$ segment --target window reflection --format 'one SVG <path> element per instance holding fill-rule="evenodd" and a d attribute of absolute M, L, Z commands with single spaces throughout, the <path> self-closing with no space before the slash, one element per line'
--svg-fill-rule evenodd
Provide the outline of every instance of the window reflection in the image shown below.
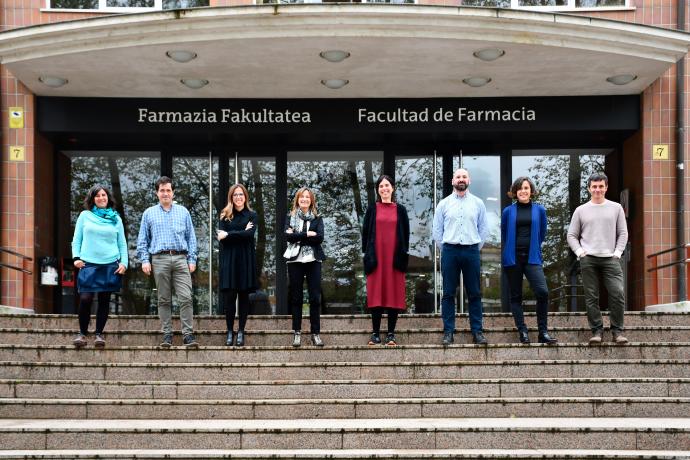
<path fill-rule="evenodd" d="M 538 194 L 535 200 L 544 206 L 547 212 L 548 231 L 542 249 L 545 273 L 550 293 L 550 301 L 553 308 L 559 311 L 569 311 L 572 300 L 579 310 L 585 310 L 581 289 L 572 287 L 577 284 L 575 277 L 577 269 L 576 259 L 570 250 L 566 239 L 567 229 L 574 210 L 589 199 L 586 189 L 587 178 L 592 172 L 604 170 L 605 156 L 611 149 L 600 151 L 564 150 L 540 151 L 526 150 L 514 151 L 512 162 L 513 177 L 528 176 L 534 181 Z M 533 309 L 535 304 L 533 295 L 525 281 L 525 307 Z"/>
<path fill-rule="evenodd" d="M 322 307 L 324 313 L 346 313 L 361 312 L 366 304 L 366 281 L 362 265 L 361 242 L 361 224 L 367 205 L 375 201 L 374 182 L 382 172 L 382 152 L 288 152 L 288 194 L 286 198 L 290 204 L 296 190 L 303 186 L 311 187 L 315 191 L 319 213 L 323 216 L 325 229 L 323 248 L 327 258 L 322 267 Z"/>
<path fill-rule="evenodd" d="M 157 202 L 153 187 L 160 170 L 160 156 L 158 152 L 71 152 L 66 154 L 70 159 L 70 231 L 68 237 L 71 241 L 77 217 L 83 209 L 82 204 L 86 193 L 91 186 L 98 183 L 110 188 L 117 203 L 117 210 L 123 221 L 128 247 L 130 266 L 124 275 L 122 291 L 111 296 L 111 311 L 123 314 L 148 314 L 147 306 L 151 303 L 152 281 L 142 273 L 136 257 L 136 243 L 142 215 L 145 209 Z M 73 305 L 63 305 L 63 312 L 70 312 Z"/>

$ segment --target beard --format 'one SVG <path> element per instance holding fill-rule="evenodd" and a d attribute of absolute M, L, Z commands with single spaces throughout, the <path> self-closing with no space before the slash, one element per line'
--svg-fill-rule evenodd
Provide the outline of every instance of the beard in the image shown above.
<path fill-rule="evenodd" d="M 466 191 L 469 185 L 463 182 L 459 182 L 461 183 L 457 183 L 453 186 L 455 190 L 462 192 L 462 191 Z"/>

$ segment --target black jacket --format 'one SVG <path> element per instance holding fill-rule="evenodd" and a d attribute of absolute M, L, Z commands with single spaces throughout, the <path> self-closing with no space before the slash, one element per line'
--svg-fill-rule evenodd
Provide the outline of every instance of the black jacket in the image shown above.
<path fill-rule="evenodd" d="M 316 236 L 307 236 L 307 232 L 299 232 L 300 229 L 293 229 L 293 233 L 287 233 L 287 229 L 290 228 L 290 223 L 291 217 L 289 213 L 285 218 L 284 233 L 287 241 L 291 243 L 296 243 L 300 245 L 307 245 L 313 247 L 315 260 L 324 261 L 326 258 L 321 246 L 324 239 L 324 226 L 323 219 L 319 216 L 312 220 L 310 224 L 309 230 L 316 232 Z M 295 260 L 297 256 L 287 260 L 290 261 Z"/>
<path fill-rule="evenodd" d="M 365 274 L 370 274 L 376 269 L 377 263 L 375 243 L 376 239 L 376 203 L 368 207 L 365 213 L 362 230 L 362 250 L 364 254 L 363 261 Z M 408 264 L 409 236 L 410 232 L 407 211 L 402 205 L 396 203 L 397 212 L 396 241 L 396 247 L 394 256 L 393 267 L 401 272 L 406 272 Z"/>
<path fill-rule="evenodd" d="M 236 212 L 232 221 L 220 220 L 219 229 L 228 232 L 227 238 L 220 240 L 219 275 L 220 289 L 246 290 L 253 291 L 258 287 L 257 276 L 257 267 L 254 237 L 257 226 L 258 214 L 245 208 L 241 212 Z M 246 224 L 251 221 L 254 225 L 250 230 L 245 230 Z"/>

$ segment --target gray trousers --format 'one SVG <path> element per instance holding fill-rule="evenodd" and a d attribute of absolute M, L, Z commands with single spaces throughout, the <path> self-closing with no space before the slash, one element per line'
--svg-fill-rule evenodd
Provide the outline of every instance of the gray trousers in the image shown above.
<path fill-rule="evenodd" d="M 593 332 L 603 328 L 603 323 L 599 303 L 599 278 L 601 277 L 608 293 L 608 304 L 611 330 L 623 331 L 624 325 L 625 300 L 623 274 L 620 259 L 613 257 L 603 257 L 585 256 L 580 259 L 581 270 L 589 327 Z"/>
<path fill-rule="evenodd" d="M 186 255 L 157 254 L 152 256 L 152 268 L 158 294 L 158 311 L 162 326 L 162 331 L 164 335 L 172 334 L 172 292 L 173 286 L 180 305 L 180 316 L 183 335 L 193 334 L 193 314 L 192 291 L 192 282 Z"/>

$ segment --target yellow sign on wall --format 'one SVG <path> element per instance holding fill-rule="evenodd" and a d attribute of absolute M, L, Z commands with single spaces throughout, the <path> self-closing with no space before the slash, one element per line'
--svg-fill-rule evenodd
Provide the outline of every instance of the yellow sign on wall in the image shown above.
<path fill-rule="evenodd" d="M 13 129 L 18 129 L 24 127 L 24 111 L 22 107 L 9 107 L 9 127 Z"/>
<path fill-rule="evenodd" d="M 658 144 L 653 146 L 652 159 L 657 160 L 669 160 L 669 146 L 666 144 Z"/>
<path fill-rule="evenodd" d="M 25 161 L 25 147 L 23 146 L 10 146 L 9 153 L 9 160 L 12 161 L 19 161 L 17 162 Z"/>

